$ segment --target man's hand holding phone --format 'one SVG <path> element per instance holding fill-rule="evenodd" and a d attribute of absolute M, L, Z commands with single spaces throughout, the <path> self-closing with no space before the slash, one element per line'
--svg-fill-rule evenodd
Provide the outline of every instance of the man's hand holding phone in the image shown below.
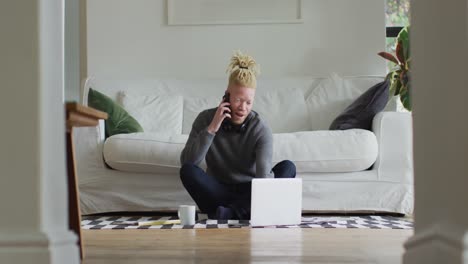
<path fill-rule="evenodd" d="M 208 133 L 214 134 L 218 131 L 221 125 L 225 118 L 231 118 L 231 112 L 229 100 L 229 93 L 226 93 L 226 94 L 223 98 L 222 102 L 220 103 L 212 120 L 210 124 L 207 129 Z"/>

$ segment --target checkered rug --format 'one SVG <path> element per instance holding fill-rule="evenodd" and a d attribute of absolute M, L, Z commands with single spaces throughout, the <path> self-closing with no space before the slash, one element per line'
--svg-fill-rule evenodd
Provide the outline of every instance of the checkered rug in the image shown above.
<path fill-rule="evenodd" d="M 301 225 L 272 226 L 258 227 L 251 227 L 248 220 L 216 220 L 206 219 L 198 221 L 195 225 L 186 226 L 178 224 L 142 225 L 142 222 L 173 220 L 177 220 L 176 216 L 152 216 L 144 217 L 139 216 L 133 217 L 129 216 L 125 217 L 119 216 L 84 216 L 82 220 L 82 228 L 95 230 L 104 229 L 210 229 L 233 228 L 353 228 L 376 229 L 413 229 L 413 223 L 411 219 L 391 216 L 375 216 L 303 216 Z"/>

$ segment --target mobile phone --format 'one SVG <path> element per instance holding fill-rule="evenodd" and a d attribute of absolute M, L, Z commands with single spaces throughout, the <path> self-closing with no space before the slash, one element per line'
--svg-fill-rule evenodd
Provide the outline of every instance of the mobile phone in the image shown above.
<path fill-rule="evenodd" d="M 223 101 L 226 102 L 230 102 L 230 93 L 228 92 L 226 92 L 223 97 Z"/>
<path fill-rule="evenodd" d="M 226 102 L 228 102 L 229 104 L 230 100 L 230 93 L 228 92 L 226 92 L 223 97 L 223 101 Z M 225 111 L 224 114 L 226 113 L 230 113 L 227 111 Z M 230 109 L 230 106 L 229 107 Z"/>

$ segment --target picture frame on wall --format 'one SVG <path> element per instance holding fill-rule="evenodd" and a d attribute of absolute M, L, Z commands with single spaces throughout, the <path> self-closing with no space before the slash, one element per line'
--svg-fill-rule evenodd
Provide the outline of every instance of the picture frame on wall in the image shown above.
<path fill-rule="evenodd" d="M 238 0 L 234 1 L 230 0 L 167 0 L 167 11 L 168 25 L 173 26 L 178 26 L 215 25 L 267 24 L 280 24 L 303 23 L 301 7 L 301 0 Z"/>

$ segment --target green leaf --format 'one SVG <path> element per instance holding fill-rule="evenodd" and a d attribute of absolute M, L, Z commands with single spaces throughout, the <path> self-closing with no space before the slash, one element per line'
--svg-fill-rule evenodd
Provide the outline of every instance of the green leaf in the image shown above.
<path fill-rule="evenodd" d="M 391 79 L 390 88 L 390 94 L 393 96 L 395 96 L 399 94 L 400 93 L 400 89 L 402 85 L 399 78 L 394 78 L 399 75 L 398 74 L 397 72 L 393 72 L 393 75 Z"/>
<path fill-rule="evenodd" d="M 412 84 L 410 77 L 409 79 L 409 74 L 408 72 L 408 76 L 407 83 L 405 85 L 407 90 L 409 91 L 407 92 L 411 92 L 411 82 Z"/>
<path fill-rule="evenodd" d="M 412 64 L 411 58 L 410 58 L 406 61 L 405 68 L 408 72 L 408 74 L 411 67 L 411 63 Z"/>
<path fill-rule="evenodd" d="M 389 91 L 391 96 L 393 96 L 395 91 L 394 80 L 393 75 L 394 77 L 394 72 L 389 72 L 387 76 L 390 78 L 388 78 L 389 86 Z"/>
<path fill-rule="evenodd" d="M 394 72 L 392 71 L 391 71 L 386 75 L 385 80 L 386 80 L 390 82 L 392 81 L 393 76 Z"/>
<path fill-rule="evenodd" d="M 396 88 L 394 84 L 392 83 L 394 82 L 391 82 L 389 88 L 389 95 L 391 96 L 395 96 L 395 88 Z"/>
<path fill-rule="evenodd" d="M 397 41 L 398 43 L 401 42 L 403 55 L 404 55 L 405 61 L 409 59 L 410 57 L 410 51 L 409 26 L 406 26 L 400 31 L 397 37 Z"/>
<path fill-rule="evenodd" d="M 397 95 L 401 93 L 402 84 L 401 84 L 400 80 L 396 80 L 395 83 L 396 83 L 395 88 L 395 95 Z"/>
<path fill-rule="evenodd" d="M 412 109 L 410 101 L 410 94 L 407 89 L 403 89 L 401 93 L 400 94 L 400 100 L 402 103 L 405 109 L 411 111 Z"/>
<path fill-rule="evenodd" d="M 411 111 L 411 106 L 410 99 L 408 94 L 404 95 L 406 96 L 400 97 L 400 100 L 403 105 L 406 109 L 407 110 Z"/>

